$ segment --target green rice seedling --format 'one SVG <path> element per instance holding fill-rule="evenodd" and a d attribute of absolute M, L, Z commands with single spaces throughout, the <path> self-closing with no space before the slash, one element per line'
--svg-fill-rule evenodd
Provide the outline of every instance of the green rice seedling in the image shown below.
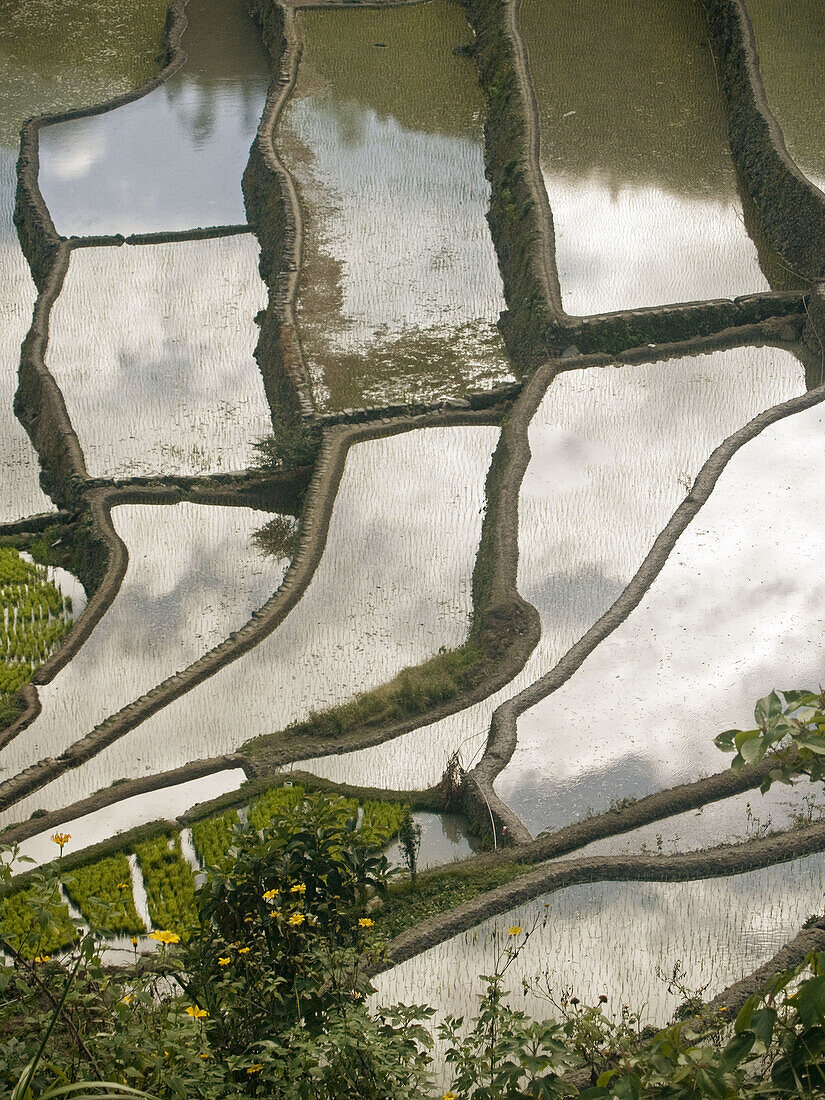
<path fill-rule="evenodd" d="M 372 845 L 377 849 L 382 848 L 397 835 L 404 815 L 409 807 L 402 803 L 383 801 L 368 800 L 363 803 L 363 817 L 361 825 L 362 832 L 369 838 Z"/>
<path fill-rule="evenodd" d="M 14 950 L 29 959 L 50 954 L 72 943 L 76 937 L 76 930 L 70 917 L 68 908 L 55 888 L 52 902 L 48 908 L 48 915 L 51 919 L 43 926 L 34 905 L 35 887 L 17 891 L 0 900 L 0 934 Z"/>
<path fill-rule="evenodd" d="M 132 935 L 147 932 L 144 924 L 136 912 L 129 863 L 125 854 L 119 853 L 78 869 L 65 877 L 63 883 L 68 895 L 92 927 L 112 932 Z"/>
<path fill-rule="evenodd" d="M 252 802 L 249 808 L 248 817 L 249 823 L 255 828 L 260 830 L 268 826 L 275 816 L 280 816 L 291 811 L 304 797 L 304 789 L 302 785 L 274 787 L 267 791 Z"/>
<path fill-rule="evenodd" d="M 183 934 L 194 918 L 195 912 L 194 902 L 195 884 L 192 869 L 182 857 L 179 835 L 166 834 L 136 845 L 135 850 L 146 887 L 149 914 L 155 928 Z"/>
<path fill-rule="evenodd" d="M 232 809 L 217 817 L 195 822 L 191 828 L 193 843 L 199 860 L 205 867 L 216 866 L 223 863 L 231 843 L 234 828 L 240 821 L 236 810 Z"/>

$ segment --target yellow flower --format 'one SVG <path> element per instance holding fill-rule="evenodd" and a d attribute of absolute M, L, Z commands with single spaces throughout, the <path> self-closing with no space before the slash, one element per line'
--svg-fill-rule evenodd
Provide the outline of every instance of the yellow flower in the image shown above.
<path fill-rule="evenodd" d="M 306 920 L 305 916 L 301 913 L 294 913 L 289 917 L 288 923 L 293 926 L 296 927 L 300 926 Z"/>
<path fill-rule="evenodd" d="M 509 928 L 509 936 L 515 936 L 519 935 L 522 931 L 521 926 L 516 925 Z"/>
<path fill-rule="evenodd" d="M 133 994 L 129 993 L 129 994 L 124 995 L 122 999 L 121 998 L 121 1003 L 128 1005 L 133 999 Z"/>
<path fill-rule="evenodd" d="M 52 842 L 59 846 L 61 857 L 62 855 L 63 849 L 71 838 L 71 834 L 57 832 L 51 835 Z"/>
<path fill-rule="evenodd" d="M 262 1063 L 256 1063 L 247 1068 L 246 1073 L 250 1075 L 259 1073 L 263 1070 L 264 1066 Z"/>
<path fill-rule="evenodd" d="M 251 948 L 248 946 L 240 948 L 239 949 L 238 953 L 242 955 L 244 955 L 250 952 Z"/>
<path fill-rule="evenodd" d="M 186 1014 L 193 1018 L 198 1019 L 208 1017 L 209 1013 L 205 1010 L 197 1006 L 190 1006 L 186 1008 Z"/>
<path fill-rule="evenodd" d="M 123 882 L 121 882 L 117 884 L 117 888 L 119 891 L 123 891 L 127 889 L 127 884 Z"/>
<path fill-rule="evenodd" d="M 51 956 L 47 954 L 43 955 L 39 955 L 35 957 L 34 961 L 37 963 L 45 963 L 49 961 Z"/>
<path fill-rule="evenodd" d="M 200 1058 L 203 1059 L 207 1059 L 210 1057 L 210 1053 L 206 1052 L 200 1054 Z"/>
<path fill-rule="evenodd" d="M 278 892 L 276 889 L 272 889 L 265 892 L 262 896 L 263 900 L 268 902 L 273 900 L 276 896 Z"/>
<path fill-rule="evenodd" d="M 149 937 L 165 945 L 180 943 L 180 936 L 173 932 L 166 930 L 150 932 Z"/>
<path fill-rule="evenodd" d="M 136 936 L 132 936 L 130 941 L 132 945 L 136 947 L 138 945 L 139 941 L 138 937 Z"/>
<path fill-rule="evenodd" d="M 295 894 L 300 894 L 302 895 L 306 893 L 306 885 L 302 883 L 294 884 L 290 889 L 290 893 Z"/>
<path fill-rule="evenodd" d="M 372 919 L 365 917 L 359 919 L 358 923 L 361 928 L 368 929 L 374 927 L 374 922 Z"/>
<path fill-rule="evenodd" d="M 218 962 L 219 966 L 224 967 L 229 965 L 232 959 L 228 956 L 225 957 L 219 957 Z"/>
<path fill-rule="evenodd" d="M 443 1100 L 458 1100 L 457 1094 L 456 1094 L 451 1091 L 447 1091 L 443 1096 Z"/>

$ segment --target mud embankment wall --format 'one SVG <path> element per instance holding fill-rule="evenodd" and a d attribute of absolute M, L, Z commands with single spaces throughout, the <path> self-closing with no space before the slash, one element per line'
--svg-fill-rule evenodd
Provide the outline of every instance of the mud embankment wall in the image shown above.
<path fill-rule="evenodd" d="M 813 279 L 825 278 L 825 195 L 807 180 L 788 153 L 781 129 L 769 107 L 759 69 L 757 45 L 744 0 L 703 0 L 708 16 L 713 47 L 720 64 L 722 84 L 729 107 L 729 138 L 732 155 L 757 209 L 764 234 L 773 248 L 799 273 Z"/>
<path fill-rule="evenodd" d="M 248 221 L 259 241 L 261 252 L 260 273 L 269 290 L 269 303 L 263 318 L 256 354 L 275 424 L 313 416 L 314 410 L 310 377 L 303 359 L 294 313 L 299 279 L 303 230 L 299 203 L 293 180 L 276 154 L 273 138 L 278 120 L 297 78 L 300 49 L 292 11 L 274 0 L 247 0 L 248 11 L 260 26 L 264 41 L 272 57 L 273 81 L 243 179 L 243 189 Z"/>

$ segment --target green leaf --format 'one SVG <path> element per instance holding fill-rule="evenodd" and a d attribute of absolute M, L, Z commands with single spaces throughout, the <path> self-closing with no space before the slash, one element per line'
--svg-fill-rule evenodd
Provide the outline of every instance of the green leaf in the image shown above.
<path fill-rule="evenodd" d="M 759 994 L 753 994 L 745 1002 L 736 1018 L 735 1027 L 735 1032 L 741 1032 L 750 1028 L 751 1022 L 754 1014 L 760 1002 L 760 998 Z"/>
<path fill-rule="evenodd" d="M 746 764 L 754 765 L 760 762 L 764 757 L 767 747 L 766 739 L 760 737 L 756 737 L 745 741 L 740 750 L 742 757 Z"/>
<path fill-rule="evenodd" d="M 727 1044 L 722 1052 L 721 1063 L 723 1069 L 726 1073 L 737 1067 L 749 1054 L 756 1041 L 756 1037 L 752 1030 L 744 1030 L 734 1036 Z"/>
<path fill-rule="evenodd" d="M 802 748 L 806 748 L 816 755 L 825 755 L 825 736 L 814 734 L 799 734 L 795 739 L 797 746 Z"/>
<path fill-rule="evenodd" d="M 754 713 L 755 721 L 760 728 L 768 729 L 782 714 L 782 704 L 775 690 L 773 690 L 768 696 L 764 697 L 757 702 Z"/>
<path fill-rule="evenodd" d="M 795 994 L 789 1000 L 795 1005 L 802 1025 L 809 1028 L 815 1024 L 825 1024 L 825 976 L 808 979 L 803 982 Z"/>
<path fill-rule="evenodd" d="M 720 733 L 714 740 L 714 744 L 720 749 L 724 751 L 733 751 L 734 747 L 734 738 L 743 731 L 732 729 Z"/>
<path fill-rule="evenodd" d="M 773 1010 L 768 1008 L 764 1008 L 754 1012 L 749 1030 L 753 1033 L 756 1039 L 762 1043 L 766 1047 L 770 1046 L 774 1028 L 777 1018 L 777 1013 Z"/>

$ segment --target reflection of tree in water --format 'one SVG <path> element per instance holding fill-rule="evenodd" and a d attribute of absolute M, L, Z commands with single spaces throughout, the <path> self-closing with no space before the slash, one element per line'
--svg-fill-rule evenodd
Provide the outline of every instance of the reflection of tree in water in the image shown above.
<path fill-rule="evenodd" d="M 244 0 L 190 0 L 186 8 L 187 26 L 182 43 L 187 55 L 186 65 L 165 87 L 165 94 L 178 113 L 187 120 L 187 125 L 199 144 L 206 141 L 212 133 L 215 120 L 226 92 L 231 89 L 233 103 L 243 105 L 243 123 L 245 128 L 254 130 L 259 120 L 262 94 L 266 93 L 270 72 L 270 59 L 255 24 L 246 12 Z"/>
<path fill-rule="evenodd" d="M 710 197 L 735 195 L 735 180 L 727 143 L 727 119 L 709 46 L 707 26 L 697 4 L 677 0 L 523 0 L 520 19 L 541 121 L 541 157 L 544 170 L 571 179 L 597 177 L 614 192 L 628 185 L 654 185 L 679 194 Z"/>
<path fill-rule="evenodd" d="M 357 113 L 347 105 L 356 104 L 384 119 L 391 117 L 407 130 L 451 136 L 480 137 L 483 100 L 471 59 L 452 54 L 454 46 L 469 43 L 471 35 L 464 16 L 456 0 L 385 10 L 303 12 L 300 17 L 305 46 L 300 82 L 317 94 L 318 87 L 334 87 L 334 96 L 328 94 L 324 103 L 338 115 L 344 135 Z"/>

